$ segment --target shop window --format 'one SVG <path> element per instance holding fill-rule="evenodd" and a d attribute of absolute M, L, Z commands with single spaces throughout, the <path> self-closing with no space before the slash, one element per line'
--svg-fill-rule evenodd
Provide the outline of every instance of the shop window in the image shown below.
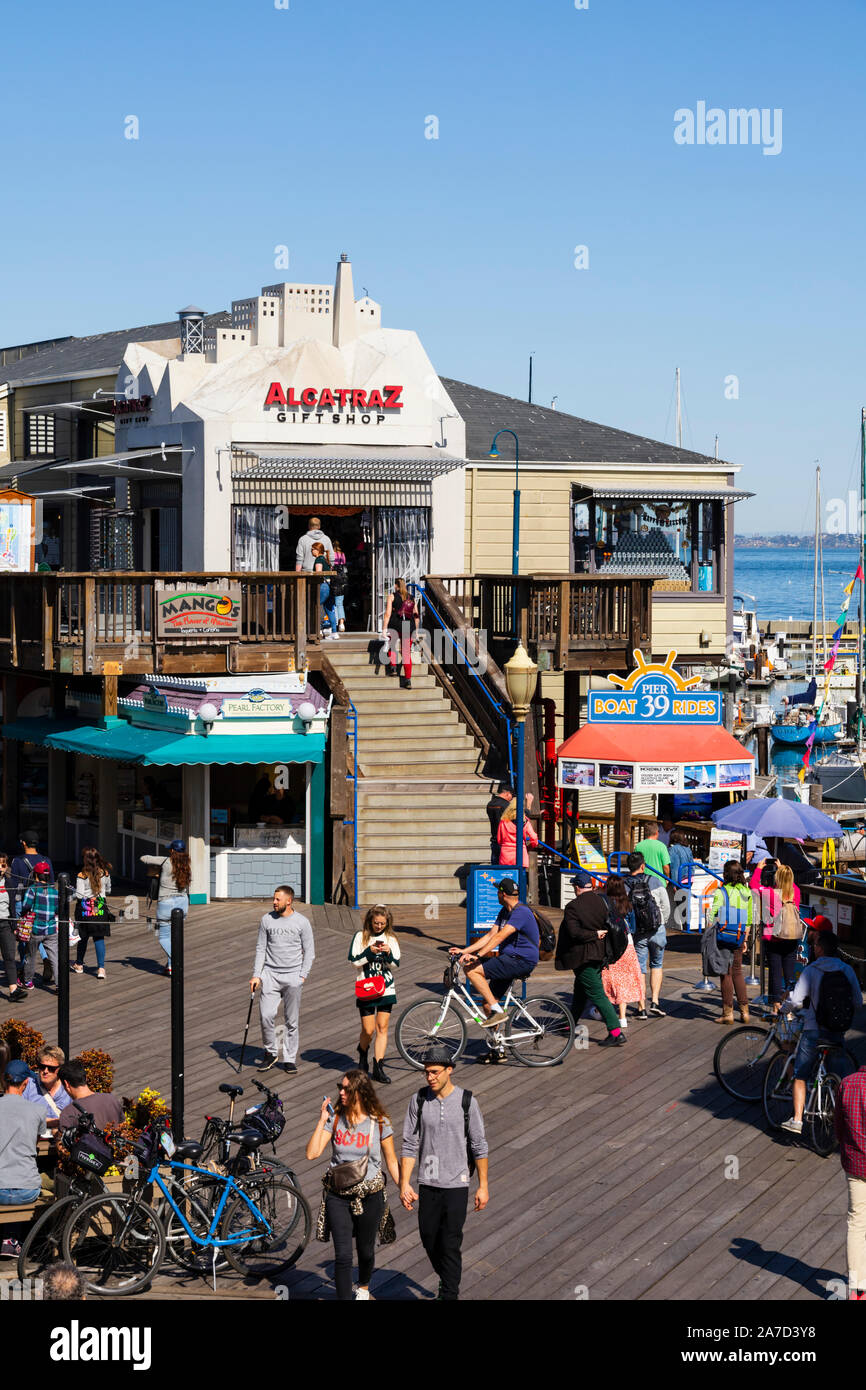
<path fill-rule="evenodd" d="M 29 413 L 26 417 L 27 422 L 26 433 L 26 449 L 28 456 L 53 455 L 55 447 L 55 419 L 54 415 Z"/>
<path fill-rule="evenodd" d="M 588 526 L 589 569 L 601 574 L 657 575 L 654 592 L 717 593 L 719 583 L 719 554 L 721 531 L 720 503 L 716 501 L 645 500 L 623 498 L 597 501 L 591 505 L 594 514 Z M 583 547 L 578 529 L 578 503 L 575 507 L 575 563 L 577 568 Z"/>

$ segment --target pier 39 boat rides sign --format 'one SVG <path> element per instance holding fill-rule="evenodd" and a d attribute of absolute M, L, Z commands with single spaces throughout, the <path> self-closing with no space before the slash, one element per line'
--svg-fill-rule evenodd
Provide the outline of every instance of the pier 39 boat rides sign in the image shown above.
<path fill-rule="evenodd" d="M 754 781 L 754 761 L 722 727 L 722 694 L 695 689 L 701 677 L 684 678 L 674 668 L 676 652 L 670 652 L 663 663 L 648 663 L 641 652 L 634 651 L 636 669 L 627 677 L 610 677 L 610 683 L 620 689 L 588 692 L 587 723 L 566 741 L 559 750 L 557 784 L 562 788 L 689 794 L 751 789 Z"/>

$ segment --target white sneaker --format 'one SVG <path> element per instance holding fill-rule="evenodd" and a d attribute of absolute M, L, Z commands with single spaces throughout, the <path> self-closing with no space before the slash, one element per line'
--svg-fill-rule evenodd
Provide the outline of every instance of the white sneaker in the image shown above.
<path fill-rule="evenodd" d="M 626 1018 L 621 1018 L 619 1027 L 623 1030 L 628 1029 L 628 1022 Z"/>
<path fill-rule="evenodd" d="M 802 1134 L 803 1126 L 802 1121 L 797 1121 L 792 1117 L 782 1123 L 781 1128 L 783 1130 L 798 1135 Z"/>
<path fill-rule="evenodd" d="M 338 623 L 338 629 L 339 633 L 345 632 L 345 623 L 343 619 L 340 619 Z"/>
<path fill-rule="evenodd" d="M 368 1288 L 357 1288 L 354 1295 L 355 1301 L 370 1301 L 371 1296 Z"/>

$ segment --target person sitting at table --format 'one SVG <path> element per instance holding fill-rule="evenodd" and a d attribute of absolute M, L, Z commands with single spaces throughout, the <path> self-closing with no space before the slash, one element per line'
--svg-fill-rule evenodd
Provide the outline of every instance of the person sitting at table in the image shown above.
<path fill-rule="evenodd" d="M 109 1125 L 121 1124 L 123 1118 L 123 1111 L 120 1099 L 114 1093 L 95 1093 L 87 1086 L 85 1065 L 78 1059 L 72 1059 L 61 1066 L 59 1074 L 60 1079 L 74 1101 L 91 1115 L 99 1129 L 104 1129 Z M 71 1103 L 60 1111 L 59 1124 L 62 1129 L 72 1128 L 78 1121 L 80 1111 Z"/>
<path fill-rule="evenodd" d="M 60 1113 L 72 1103 L 73 1098 L 59 1077 L 59 1070 L 66 1060 L 65 1052 L 59 1046 L 49 1045 L 40 1049 L 36 1070 L 36 1079 L 28 1079 L 23 1095 L 25 1099 L 39 1103 L 47 1113 L 47 1127 L 53 1130 L 57 1127 Z"/>
<path fill-rule="evenodd" d="M 4 1094 L 0 1098 L 0 1207 L 35 1202 L 43 1186 L 37 1164 L 37 1142 L 44 1125 L 44 1108 L 24 1099 L 23 1091 L 32 1074 L 24 1061 L 10 1060 L 5 1063 L 3 1079 Z M 16 1238 L 3 1239 L 0 1253 L 4 1256 L 17 1257 L 22 1249 Z"/>

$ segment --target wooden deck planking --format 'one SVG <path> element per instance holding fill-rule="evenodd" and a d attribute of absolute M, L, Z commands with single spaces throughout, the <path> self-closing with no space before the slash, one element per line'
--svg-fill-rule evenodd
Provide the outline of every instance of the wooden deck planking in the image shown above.
<path fill-rule="evenodd" d="M 590 1047 L 573 1052 L 563 1067 L 543 1071 L 513 1065 L 479 1069 L 471 1063 L 481 1039 L 471 1024 L 469 1052 L 456 1077 L 479 1096 L 491 1143 L 491 1206 L 466 1221 L 463 1292 L 467 1299 L 572 1298 L 575 1286 L 588 1285 L 590 1298 L 813 1298 L 820 1293 L 810 1261 L 827 1277 L 844 1277 L 845 1185 L 836 1156 L 826 1160 L 764 1133 L 761 1110 L 725 1096 L 711 1074 L 712 1051 L 720 1032 L 707 1021 L 718 1011 L 718 996 L 690 996 L 700 972 L 695 957 L 671 955 L 663 993 L 671 1012 L 663 1019 L 631 1024 L 628 1047 L 617 1051 L 597 1048 L 604 1026 L 589 1021 Z M 214 1043 L 239 1054 L 260 902 L 193 908 L 187 931 L 186 1133 L 197 1136 L 206 1110 L 226 1111 L 217 1085 L 235 1074 Z M 90 976 L 72 978 L 72 1046 L 103 1045 L 116 1057 L 116 1089 L 129 1096 L 150 1083 L 169 1096 L 169 981 L 157 973 L 163 953 L 142 922 L 118 922 L 107 945 L 109 979 L 101 985 Z M 323 1162 L 308 1165 L 302 1153 L 325 1091 L 333 1095 L 338 1071 L 354 1063 L 358 1029 L 346 951 L 358 914 L 332 906 L 311 909 L 318 959 L 304 993 L 301 1018 L 301 1071 L 295 1079 L 273 1071 L 264 1078 L 282 1095 L 288 1122 L 277 1152 L 294 1167 L 316 1215 Z M 459 909 L 436 923 L 404 921 L 398 1010 L 440 984 L 443 963 L 442 942 L 462 940 Z M 417 1222 L 396 1205 L 398 1242 L 378 1252 L 373 1295 L 405 1299 L 431 1295 L 436 1282 L 417 1237 Z M 293 1299 L 331 1297 L 332 1248 L 313 1242 L 284 1280 Z M 388 1067 L 395 1083 L 382 1092 L 399 1132 L 408 1098 L 422 1079 L 401 1062 L 391 1042 Z M 53 1036 L 54 996 L 40 989 L 22 1006 L 0 1005 L 0 1018 L 15 1012 Z M 149 1297 L 211 1298 L 208 1281 L 162 1274 Z M 570 998 L 571 978 L 541 964 L 529 991 Z M 218 1280 L 219 1297 L 272 1299 L 272 1289 L 225 1275 Z M 243 1104 L 257 1099 L 248 1066 L 260 1056 L 257 1010 L 253 1011 Z M 722 1175 L 726 1154 L 740 1158 L 741 1178 L 727 1182 Z"/>

